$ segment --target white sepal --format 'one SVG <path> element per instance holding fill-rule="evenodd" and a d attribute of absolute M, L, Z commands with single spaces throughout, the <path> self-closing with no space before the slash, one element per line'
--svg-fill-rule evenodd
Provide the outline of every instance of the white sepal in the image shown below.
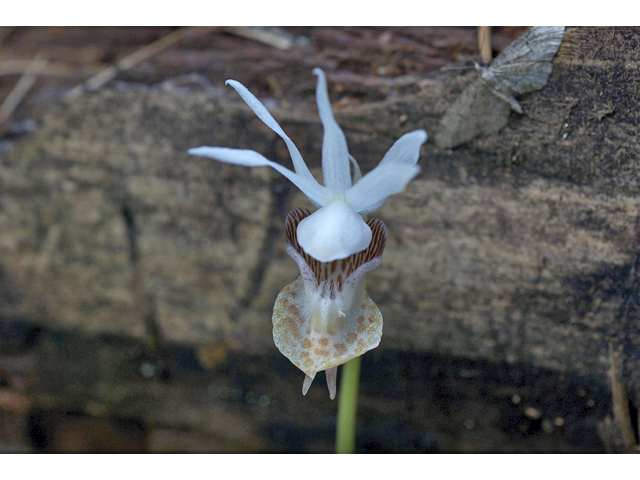
<path fill-rule="evenodd" d="M 413 165 L 392 163 L 388 163 L 384 165 L 380 165 L 363 177 L 346 192 L 346 200 L 353 209 L 362 215 L 372 212 L 379 208 L 389 196 L 401 192 L 405 187 L 407 183 L 419 173 L 420 169 L 417 165 Z"/>
<path fill-rule="evenodd" d="M 311 174 L 299 151 L 291 139 L 288 137 L 280 126 L 260 101 L 245 87 L 240 83 L 234 80 L 230 79 L 224 83 L 235 89 L 245 102 L 262 121 L 285 141 L 291 156 L 294 166 L 295 172 L 300 175 L 309 179 L 313 179 Z"/>
<path fill-rule="evenodd" d="M 353 184 L 357 183 L 362 177 L 361 169 L 360 168 L 358 163 L 355 158 L 351 155 L 349 155 L 349 158 L 353 167 Z"/>
<path fill-rule="evenodd" d="M 221 162 L 251 167 L 266 166 L 270 166 L 282 174 L 298 187 L 307 197 L 313 204 L 319 207 L 329 202 L 331 194 L 327 188 L 317 183 L 313 177 L 309 179 L 297 174 L 277 163 L 270 161 L 257 152 L 250 150 L 202 146 L 204 147 L 192 148 L 188 150 L 189 154 L 211 158 Z"/>
<path fill-rule="evenodd" d="M 316 97 L 319 114 L 324 130 L 322 153 L 322 166 L 324 185 L 329 188 L 337 195 L 343 195 L 346 190 L 351 186 L 351 178 L 349 168 L 349 157 L 346 139 L 343 132 L 337 123 L 332 112 L 328 94 L 326 78 L 324 72 L 318 68 L 314 68 L 313 73 L 318 76 L 318 81 L 316 91 Z"/>
<path fill-rule="evenodd" d="M 335 399 L 337 388 L 337 374 L 338 366 L 325 370 L 326 378 L 330 396 L 330 399 L 333 400 Z"/>
<path fill-rule="evenodd" d="M 305 378 L 303 382 L 302 393 L 304 396 L 307 393 L 312 383 L 315 376 L 314 377 L 310 377 L 310 376 L 305 374 Z"/>
<path fill-rule="evenodd" d="M 394 143 L 394 144 L 387 152 L 381 161 L 379 165 L 383 165 L 389 163 L 400 164 L 415 165 L 419 157 L 421 145 L 425 143 L 427 139 L 427 133 L 423 130 L 415 130 L 404 135 Z"/>

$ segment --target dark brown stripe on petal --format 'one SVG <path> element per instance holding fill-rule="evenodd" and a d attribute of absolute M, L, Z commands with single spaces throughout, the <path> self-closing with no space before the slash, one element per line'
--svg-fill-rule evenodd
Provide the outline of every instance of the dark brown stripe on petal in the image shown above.
<path fill-rule="evenodd" d="M 304 259 L 313 272 L 319 284 L 335 279 L 336 281 L 330 283 L 341 290 L 344 280 L 360 266 L 382 255 L 386 241 L 387 230 L 381 219 L 371 218 L 366 222 L 372 232 L 372 239 L 370 245 L 364 250 L 341 260 L 326 263 L 320 262 L 308 255 L 300 246 L 297 240 L 297 228 L 300 221 L 312 213 L 306 208 L 299 208 L 290 212 L 287 217 L 285 227 L 285 241 L 295 249 Z"/>

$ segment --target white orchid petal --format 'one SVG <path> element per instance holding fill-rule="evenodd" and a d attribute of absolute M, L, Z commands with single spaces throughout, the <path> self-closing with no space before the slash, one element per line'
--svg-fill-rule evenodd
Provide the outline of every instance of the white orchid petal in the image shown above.
<path fill-rule="evenodd" d="M 340 197 L 351 185 L 351 180 L 349 168 L 349 157 L 346 139 L 343 132 L 335 120 L 332 111 L 328 94 L 326 78 L 324 73 L 320 68 L 314 68 L 313 73 L 318 76 L 318 81 L 316 91 L 316 97 L 319 114 L 324 130 L 324 134 L 322 152 L 322 165 L 324 184 Z"/>
<path fill-rule="evenodd" d="M 326 378 L 331 400 L 335 399 L 337 388 L 337 373 L 338 367 L 334 367 L 326 370 L 325 371 Z"/>
<path fill-rule="evenodd" d="M 354 184 L 362 178 L 362 174 L 359 165 L 356 160 L 353 156 L 349 155 L 349 158 L 353 167 L 353 182 Z"/>
<path fill-rule="evenodd" d="M 394 143 L 390 150 L 386 153 L 379 165 L 390 164 L 398 164 L 415 165 L 419 157 L 421 145 L 427 141 L 427 133 L 423 130 L 415 130 L 404 135 Z"/>
<path fill-rule="evenodd" d="M 284 140 L 289 150 L 293 162 L 294 168 L 296 173 L 308 179 L 314 179 L 311 174 L 300 153 L 295 145 L 260 101 L 245 87 L 240 83 L 234 80 L 230 79 L 224 83 L 235 89 L 245 102 L 261 120 Z"/>
<path fill-rule="evenodd" d="M 369 246 L 372 236 L 371 228 L 364 222 L 361 216 L 342 200 L 335 200 L 302 220 L 297 227 L 297 237 L 299 244 L 306 253 L 320 262 L 329 262 L 347 257 L 363 250 Z"/>
<path fill-rule="evenodd" d="M 311 377 L 305 374 L 305 378 L 303 382 L 302 393 L 304 396 L 307 393 L 313 381 L 314 377 Z"/>
<path fill-rule="evenodd" d="M 205 147 L 193 148 L 188 150 L 189 154 L 211 158 L 222 162 L 250 167 L 269 166 L 273 168 L 282 174 L 298 187 L 314 205 L 321 207 L 329 202 L 332 197 L 331 192 L 326 188 L 317 183 L 313 177 L 310 179 L 304 177 L 274 162 L 270 161 L 257 152 L 250 150 L 237 149 L 218 147 Z"/>
<path fill-rule="evenodd" d="M 354 210 L 363 215 L 374 211 L 381 206 L 389 196 L 400 192 L 404 189 L 407 183 L 419 173 L 420 167 L 416 165 L 412 165 L 392 163 L 388 163 L 384 165 L 380 165 L 366 175 L 349 189 L 346 194 L 346 201 Z"/>

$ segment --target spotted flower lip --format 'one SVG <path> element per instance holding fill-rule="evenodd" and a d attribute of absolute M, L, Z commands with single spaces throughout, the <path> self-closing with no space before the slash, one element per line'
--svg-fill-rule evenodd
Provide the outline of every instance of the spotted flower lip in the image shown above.
<path fill-rule="evenodd" d="M 367 248 L 346 258 L 325 262 L 318 261 L 306 253 L 299 244 L 296 231 L 300 223 L 311 215 L 309 210 L 299 207 L 288 214 L 285 227 L 285 247 L 287 254 L 293 258 L 300 270 L 300 276 L 281 291 L 276 300 L 272 316 L 274 342 L 283 355 L 304 372 L 303 395 L 307 392 L 317 372 L 325 371 L 331 399 L 335 398 L 336 390 L 337 367 L 377 346 L 381 340 L 383 320 L 379 309 L 366 292 L 364 286 L 364 275 L 379 266 L 385 245 L 387 233 L 384 223 L 380 219 L 369 218 L 366 223 L 372 233 L 372 239 Z"/>
<path fill-rule="evenodd" d="M 422 144 L 427 141 L 427 133 L 421 129 L 402 135 L 385 155 L 377 167 L 352 184 L 350 169 L 350 159 L 357 165 L 348 152 L 345 135 L 335 120 L 330 105 L 325 74 L 317 67 L 313 72 L 318 78 L 316 93 L 318 110 L 324 130 L 322 153 L 322 166 L 324 185 L 320 185 L 313 177 L 295 145 L 259 100 L 237 81 L 228 79 L 226 83 L 235 89 L 247 104 L 262 121 L 285 141 L 292 159 L 295 172 L 267 159 L 257 152 L 250 150 L 206 146 L 190 149 L 187 153 L 214 159 L 221 162 L 252 167 L 270 166 L 282 174 L 298 187 L 319 210 L 299 222 L 297 232 L 298 241 L 304 252 L 320 262 L 330 262 L 348 257 L 367 248 L 372 240 L 371 228 L 361 217 L 378 209 L 389 196 L 402 191 L 407 183 L 418 174 L 420 168 L 416 165 Z"/>

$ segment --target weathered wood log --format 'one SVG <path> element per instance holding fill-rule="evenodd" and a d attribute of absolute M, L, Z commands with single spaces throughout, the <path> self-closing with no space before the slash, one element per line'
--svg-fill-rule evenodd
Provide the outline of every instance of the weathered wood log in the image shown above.
<path fill-rule="evenodd" d="M 622 352 L 623 380 L 634 403 L 640 402 L 639 307 L 640 218 L 638 146 L 636 29 L 568 29 L 547 88 L 520 99 L 525 115 L 512 115 L 506 129 L 450 151 L 440 150 L 430 141 L 422 149 L 420 176 L 372 215 L 384 220 L 390 233 L 381 268 L 368 275 L 368 291 L 382 311 L 385 323 L 380 351 L 449 356 L 493 364 L 523 365 L 608 386 L 611 344 Z M 107 91 L 78 99 L 48 119 L 40 133 L 1 157 L 0 262 L 2 269 L 2 317 L 27 320 L 44 328 L 89 334 L 110 333 L 159 345 L 189 344 L 197 350 L 221 343 L 235 355 L 274 355 L 270 318 L 277 292 L 299 275 L 295 264 L 283 251 L 282 230 L 287 211 L 310 203 L 273 171 L 220 164 L 185 154 L 189 147 L 212 145 L 254 149 L 285 165 L 291 165 L 284 144 L 231 92 L 177 94 Z M 448 74 L 426 79 L 408 78 L 385 81 L 383 100 L 335 109 L 336 120 L 344 128 L 351 152 L 367 173 L 400 135 L 419 127 L 434 135 L 440 117 L 470 77 Z M 297 106 L 268 102 L 269 109 L 299 148 L 318 179 L 322 129 L 310 96 Z M 312 93 L 315 79 L 309 74 L 299 88 Z M 604 392 L 597 400 L 600 406 L 609 399 Z"/>

